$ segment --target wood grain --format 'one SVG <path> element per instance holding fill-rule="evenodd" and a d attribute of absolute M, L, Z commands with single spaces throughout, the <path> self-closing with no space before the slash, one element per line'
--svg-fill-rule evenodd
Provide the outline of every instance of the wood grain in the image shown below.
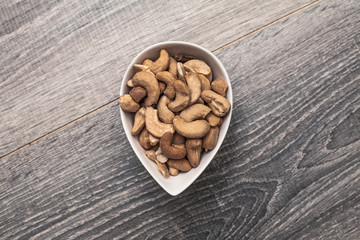
<path fill-rule="evenodd" d="M 11 151 L 115 99 L 118 95 L 121 78 L 126 68 L 133 58 L 144 48 L 160 41 L 181 40 L 193 42 L 213 50 L 274 20 L 311 2 L 310 0 L 298 0 L 284 1 L 280 0 L 262 1 L 252 0 L 228 1 L 224 4 L 220 1 L 151 1 L 86 1 L 76 2 L 67 0 L 49 1 L 37 0 L 39 1 L 5 1 L 0 3 L 0 123 L 0 157 Z"/>
<path fill-rule="evenodd" d="M 119 105 L 115 103 L 92 114 L 3 159 L 0 166 L 0 239 L 198 239 L 357 239 L 360 233 L 359 223 L 360 207 L 360 142 L 357 130 L 360 125 L 360 97 L 359 2 L 355 0 L 346 1 L 326 0 L 271 26 L 216 53 L 227 69 L 231 78 L 234 95 L 233 118 L 226 138 L 216 157 L 198 180 L 179 196 L 171 197 L 157 185 L 134 155 L 127 141 L 120 122 Z"/>

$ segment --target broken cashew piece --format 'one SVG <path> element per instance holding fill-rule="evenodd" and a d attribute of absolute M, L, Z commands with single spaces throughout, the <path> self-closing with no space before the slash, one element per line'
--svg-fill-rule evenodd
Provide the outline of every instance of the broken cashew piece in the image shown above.
<path fill-rule="evenodd" d="M 182 63 L 180 62 L 177 63 L 177 68 L 178 76 L 181 81 L 185 82 L 185 74 L 186 72 L 184 67 Z"/>
<path fill-rule="evenodd" d="M 209 123 L 205 120 L 196 120 L 188 123 L 183 119 L 179 116 L 177 116 L 173 119 L 173 123 L 174 127 L 178 133 L 185 137 L 190 138 L 201 138 L 205 136 L 209 131 L 210 127 Z"/>
<path fill-rule="evenodd" d="M 201 92 L 201 82 L 198 76 L 198 74 L 191 72 L 187 72 L 185 76 L 186 81 L 188 86 L 190 90 L 190 100 L 189 105 L 191 105 L 197 101 L 200 96 Z"/>
<path fill-rule="evenodd" d="M 182 117 L 186 122 L 190 122 L 199 119 L 205 119 L 205 118 L 211 111 L 212 110 L 208 107 L 202 104 L 195 104 L 190 106 L 185 109 L 180 113 L 180 117 Z"/>
<path fill-rule="evenodd" d="M 157 72 L 166 70 L 168 68 L 169 64 L 169 56 L 168 52 L 164 49 L 163 48 L 160 52 L 160 54 L 159 58 L 155 61 L 149 66 L 151 71 L 156 74 Z"/>
<path fill-rule="evenodd" d="M 219 133 L 219 127 L 211 127 L 210 131 L 208 133 L 204 138 L 203 141 L 203 145 L 202 145 L 205 151 L 205 152 L 209 152 L 207 151 L 214 149 L 218 141 Z"/>
<path fill-rule="evenodd" d="M 202 139 L 188 139 L 186 142 L 187 157 L 192 167 L 195 168 L 198 166 L 199 166 L 200 161 L 200 157 L 202 150 Z"/>
<path fill-rule="evenodd" d="M 120 96 L 120 105 L 123 110 L 129 112 L 137 112 L 140 107 L 140 105 L 129 95 L 131 94 L 125 94 L 124 96 Z"/>
<path fill-rule="evenodd" d="M 211 69 L 204 61 L 197 59 L 193 59 L 184 63 L 184 67 L 190 67 L 196 71 L 198 73 L 205 75 L 205 76 L 210 74 L 211 73 Z"/>
<path fill-rule="evenodd" d="M 155 153 L 156 156 L 158 161 L 162 163 L 164 163 L 168 161 L 168 159 L 163 153 L 160 147 L 159 147 Z"/>
<path fill-rule="evenodd" d="M 145 125 L 145 108 L 140 108 L 136 113 L 134 118 L 134 122 L 132 130 L 131 129 L 131 134 L 134 136 L 138 135 L 141 132 Z"/>
<path fill-rule="evenodd" d="M 170 99 L 165 95 L 163 95 L 160 99 L 157 106 L 159 118 L 162 122 L 170 124 L 172 123 L 173 119 L 175 116 L 173 112 L 169 110 L 170 109 L 166 106 L 170 103 Z"/>
<path fill-rule="evenodd" d="M 151 146 L 156 146 L 160 141 L 160 139 L 153 136 L 154 135 L 149 134 L 149 142 Z"/>
<path fill-rule="evenodd" d="M 228 114 L 231 106 L 229 101 L 224 97 L 218 94 L 211 90 L 206 90 L 201 93 L 201 97 L 210 107 L 212 111 L 212 113 L 218 117 L 222 117 Z"/>
<path fill-rule="evenodd" d="M 164 133 L 169 132 L 173 134 L 175 131 L 173 126 L 174 125 L 161 122 L 160 121 L 158 117 L 158 110 L 157 110 L 152 107 L 146 107 L 145 116 L 145 124 L 146 128 L 154 137 L 161 138 Z"/>
<path fill-rule="evenodd" d="M 140 71 L 142 72 L 137 72 L 134 76 L 132 80 L 133 84 L 135 87 L 139 86 L 144 87 L 147 93 L 147 96 L 144 101 L 145 105 L 146 106 L 150 106 L 154 104 L 158 101 L 160 94 L 160 90 L 158 82 L 154 75 L 150 73 L 145 71 Z"/>
<path fill-rule="evenodd" d="M 167 164 L 169 168 L 171 167 L 183 172 L 187 172 L 191 170 L 192 168 L 188 160 L 184 158 L 182 159 L 168 159 Z"/>
<path fill-rule="evenodd" d="M 175 80 L 177 81 L 174 81 L 173 85 L 175 89 L 176 95 L 175 100 L 171 102 L 168 104 L 168 108 L 173 112 L 179 112 L 187 107 L 190 99 L 190 92 L 186 84 L 183 82 L 179 80 Z"/>
<path fill-rule="evenodd" d="M 177 176 L 179 174 L 179 170 L 176 169 L 172 167 L 169 167 L 169 174 L 172 176 Z"/>
<path fill-rule="evenodd" d="M 227 95 L 226 94 L 226 90 L 227 92 L 228 87 L 227 83 L 221 78 L 216 78 L 211 84 L 211 89 L 215 92 L 223 96 Z"/>
<path fill-rule="evenodd" d="M 173 134 L 168 132 L 161 137 L 160 142 L 160 147 L 162 152 L 167 158 L 176 159 L 181 159 L 185 157 L 186 155 L 186 149 L 184 148 L 177 148 L 172 146 Z"/>
<path fill-rule="evenodd" d="M 133 79 L 129 79 L 127 82 L 126 86 L 127 84 L 127 86 L 132 88 L 133 87 L 134 87 L 132 80 Z"/>

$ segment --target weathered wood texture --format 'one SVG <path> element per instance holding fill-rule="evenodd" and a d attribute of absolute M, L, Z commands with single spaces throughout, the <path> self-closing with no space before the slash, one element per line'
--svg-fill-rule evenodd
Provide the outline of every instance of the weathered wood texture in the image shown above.
<path fill-rule="evenodd" d="M 119 81 L 131 59 L 144 48 L 159 41 L 174 40 L 182 40 L 197 43 L 211 50 L 215 49 L 311 2 L 311 0 L 296 0 L 286 1 L 280 0 L 262 1 L 252 0 L 230 1 L 159 1 L 65 1 L 6 1 L 0 3 L 0 139 L 0 156 L 5 154 L 115 99 L 119 91 Z"/>
<path fill-rule="evenodd" d="M 144 169 L 131 150 L 120 123 L 119 104 L 114 103 L 66 127 L 3 159 L 0 165 L 0 239 L 73 239 L 134 239 L 338 239 L 357 239 L 360 234 L 360 132 L 360 99 L 359 2 L 355 0 L 348 1 L 324 0 L 313 6 L 217 52 L 218 56 L 229 72 L 234 92 L 234 103 L 232 123 L 224 143 L 214 160 L 196 182 L 178 197 L 172 197 L 162 190 Z"/>

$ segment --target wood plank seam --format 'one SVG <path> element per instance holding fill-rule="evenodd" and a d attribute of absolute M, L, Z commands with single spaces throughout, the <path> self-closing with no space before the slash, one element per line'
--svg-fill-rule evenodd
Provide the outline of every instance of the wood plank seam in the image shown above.
<path fill-rule="evenodd" d="M 69 122 L 33 140 L 28 143 L 24 144 L 24 145 L 9 152 L 0 157 L 0 161 L 6 157 L 7 157 L 20 150 L 23 149 L 40 140 L 59 130 L 64 128 L 76 122 L 77 121 L 82 119 L 115 102 L 119 100 L 119 98 L 116 98 L 105 104 Z M 225 48 L 254 34 L 270 26 L 287 18 L 316 4 L 320 2 L 322 0 L 317 0 L 315 1 L 310 3 L 279 18 L 273 21 L 242 36 L 216 49 L 211 51 L 212 52 L 214 53 Z"/>

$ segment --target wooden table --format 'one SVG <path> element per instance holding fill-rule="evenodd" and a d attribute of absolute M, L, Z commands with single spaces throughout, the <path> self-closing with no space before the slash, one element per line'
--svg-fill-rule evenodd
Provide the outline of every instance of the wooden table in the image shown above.
<path fill-rule="evenodd" d="M 5 0 L 0 2 L 0 233 L 0 239 L 220 239 L 359 239 L 360 231 L 360 1 L 356 0 L 284 0 L 196 1 L 74 1 L 67 0 L 49 1 L 41 0 L 21 1 Z M 126 138 L 120 119 L 118 94 L 122 77 L 126 68 L 135 55 L 149 45 L 166 40 L 182 40 L 202 45 L 213 52 L 223 63 L 229 74 L 234 94 L 233 114 L 229 131 L 221 148 L 212 162 L 199 178 L 183 193 L 175 197 L 170 196 L 156 183 L 137 159 Z"/>

